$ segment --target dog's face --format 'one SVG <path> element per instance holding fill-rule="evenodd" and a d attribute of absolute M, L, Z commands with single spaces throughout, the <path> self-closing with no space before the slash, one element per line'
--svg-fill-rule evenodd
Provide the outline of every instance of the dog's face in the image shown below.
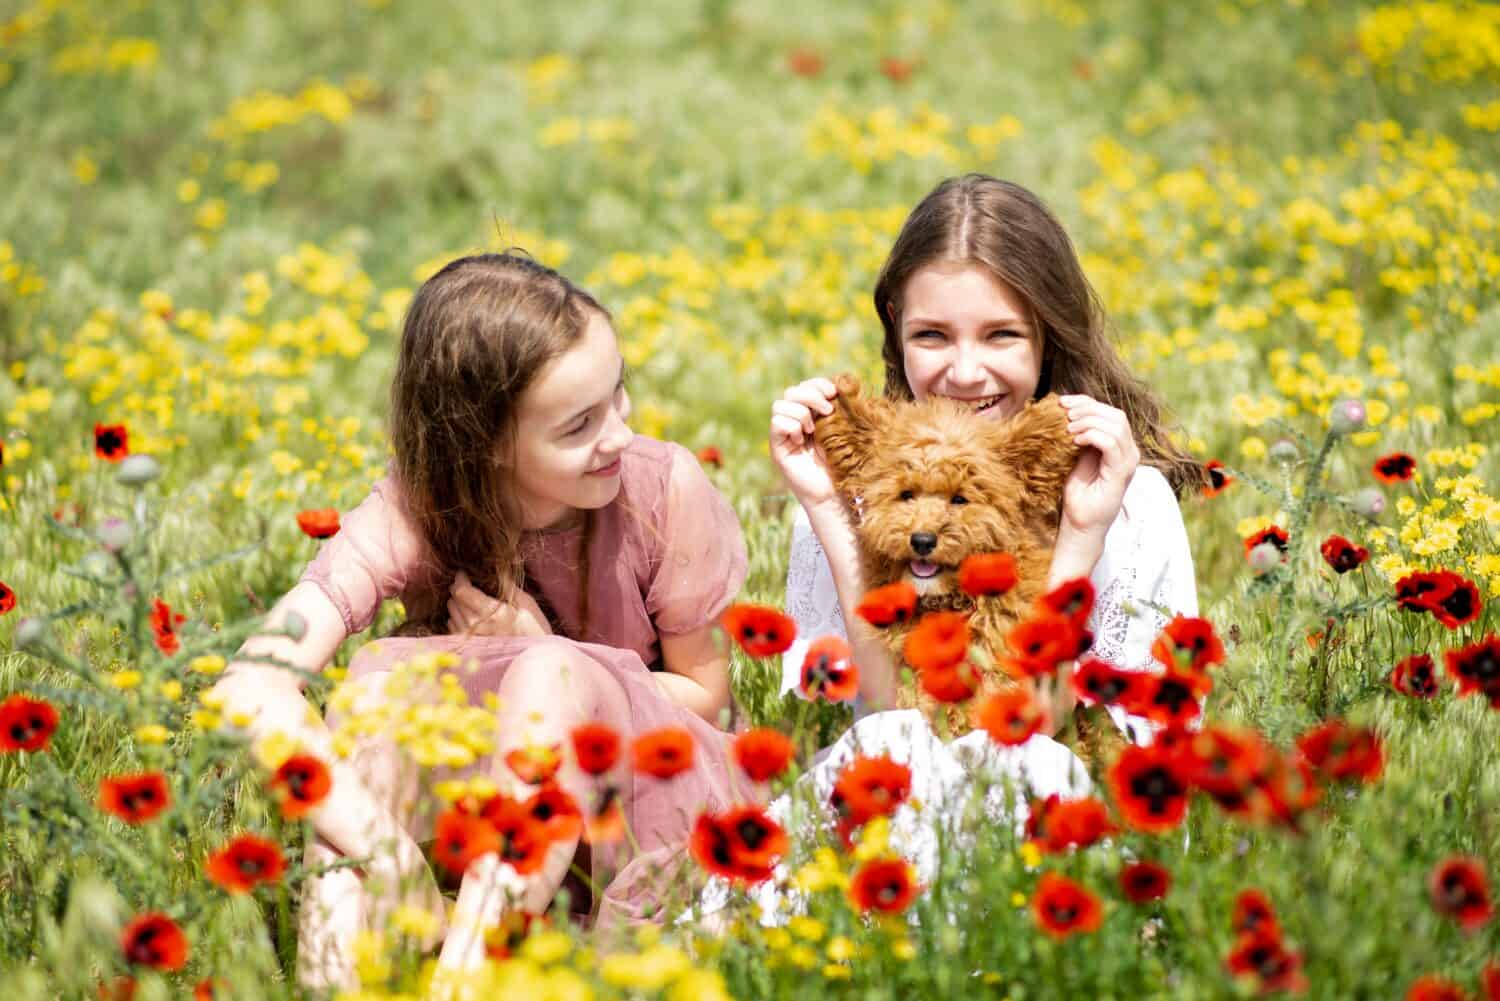
<path fill-rule="evenodd" d="M 1077 460 L 1078 448 L 1067 431 L 1065 412 L 1054 396 L 1031 404 L 1008 422 L 988 417 L 941 399 L 910 405 L 864 398 L 853 377 L 839 377 L 835 412 L 817 422 L 815 435 L 841 493 L 859 499 L 858 538 L 871 572 L 871 588 L 906 579 L 924 599 L 957 593 L 957 567 L 970 555 L 1039 546 L 1050 548 L 1057 528 L 1062 486 Z"/>

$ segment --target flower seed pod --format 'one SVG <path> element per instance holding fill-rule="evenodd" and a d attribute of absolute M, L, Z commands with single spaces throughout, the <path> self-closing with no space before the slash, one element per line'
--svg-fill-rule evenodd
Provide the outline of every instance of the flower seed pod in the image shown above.
<path fill-rule="evenodd" d="M 26 618 L 19 622 L 13 636 L 14 645 L 16 649 L 23 650 L 39 646 L 45 638 L 48 631 L 46 621 L 34 618 Z"/>
<path fill-rule="evenodd" d="M 1295 442 L 1287 438 L 1280 438 L 1269 448 L 1269 456 L 1278 463 L 1284 465 L 1289 465 L 1297 460 L 1300 455 L 1300 451 Z"/>
<path fill-rule="evenodd" d="M 1346 398 L 1335 402 L 1330 413 L 1330 428 L 1334 434 L 1343 435 L 1352 433 L 1362 428 L 1367 420 L 1367 411 L 1363 401 L 1351 398 Z"/>
<path fill-rule="evenodd" d="M 1264 542 L 1254 547 L 1248 554 L 1248 561 L 1252 571 L 1258 575 L 1262 575 L 1270 571 L 1280 564 L 1283 555 L 1276 545 L 1269 542 Z"/>
<path fill-rule="evenodd" d="M 1375 521 L 1383 512 L 1387 503 L 1384 494 L 1378 489 L 1374 487 L 1366 487 L 1357 492 L 1352 499 L 1352 505 L 1357 513 L 1368 520 Z"/>
<path fill-rule="evenodd" d="M 100 525 L 97 531 L 96 536 L 105 549 L 112 553 L 118 553 L 125 549 L 133 539 L 133 529 L 129 522 L 118 518 L 108 518 Z"/>
<path fill-rule="evenodd" d="M 287 636 L 295 641 L 299 641 L 305 636 L 307 629 L 307 623 L 304 617 L 299 613 L 292 611 L 287 614 L 281 626 Z"/>
<path fill-rule="evenodd" d="M 161 466 L 152 456 L 144 454 L 134 454 L 127 457 L 121 462 L 116 475 L 117 480 L 122 484 L 133 487 L 141 487 L 157 479 L 161 474 Z"/>

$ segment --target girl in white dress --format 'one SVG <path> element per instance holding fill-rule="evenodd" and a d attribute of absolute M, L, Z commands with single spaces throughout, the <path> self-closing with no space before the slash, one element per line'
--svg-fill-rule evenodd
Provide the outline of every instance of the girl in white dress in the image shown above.
<path fill-rule="evenodd" d="M 1151 643 L 1172 614 L 1196 615 L 1195 575 L 1176 496 L 1201 482 L 1201 467 L 1170 441 L 1161 405 L 1148 387 L 1128 372 L 1108 339 L 1105 316 L 1061 224 L 1035 196 L 1017 185 L 973 173 L 943 182 L 916 207 L 903 226 L 877 283 L 873 301 L 884 328 L 885 396 L 899 400 L 954 399 L 1003 421 L 1048 392 L 1059 393 L 1082 456 L 1067 485 L 1048 586 L 1088 575 L 1098 594 L 1089 626 L 1095 636 L 1091 654 L 1123 669 L 1152 670 Z M 1001 750 L 980 730 L 947 744 L 937 738 L 916 710 L 891 711 L 900 672 L 875 630 L 852 613 L 865 592 L 850 518 L 813 440 L 814 420 L 832 411 L 836 390 L 831 379 L 818 377 L 789 388 L 771 407 L 770 453 L 800 506 L 793 533 L 784 608 L 797 622 L 799 640 L 785 653 L 783 690 L 795 690 L 808 643 L 831 633 L 848 638 L 861 673 L 856 723 L 813 768 L 808 780 L 820 792 L 854 753 L 887 754 L 913 769 L 913 797 L 925 804 L 956 807 L 982 772 L 1022 778 L 1034 794 L 1081 795 L 1089 785 L 1081 764 L 1067 749 L 1043 734 L 1017 749 Z M 930 839 L 904 808 L 893 820 L 893 837 L 922 870 L 932 863 Z M 1055 734 L 1073 708 L 1071 687 L 1063 682 L 1039 692 Z M 1115 709 L 1111 715 L 1131 740 L 1150 741 L 1151 725 Z"/>

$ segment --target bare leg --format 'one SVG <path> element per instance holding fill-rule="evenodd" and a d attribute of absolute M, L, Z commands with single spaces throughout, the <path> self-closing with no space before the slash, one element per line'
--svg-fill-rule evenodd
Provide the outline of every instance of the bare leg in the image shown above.
<path fill-rule="evenodd" d="M 529 792 L 503 764 L 506 751 L 529 744 L 567 744 L 571 730 L 587 721 L 606 724 L 628 737 L 629 702 L 615 677 L 596 661 L 565 643 L 541 643 L 516 658 L 508 668 L 500 687 L 494 781 L 510 796 L 525 797 Z M 518 908 L 529 913 L 540 913 L 553 899 L 577 850 L 578 838 L 552 844 L 541 870 L 522 877 L 490 855 L 471 865 L 461 884 L 450 933 L 444 943 L 439 964 L 449 970 L 470 969 L 480 964 L 484 956 L 484 930 L 499 923 L 507 911 Z M 586 810 L 594 789 L 594 781 L 578 769 L 575 762 L 566 754 L 556 781 Z"/>
<path fill-rule="evenodd" d="M 445 905 L 414 841 L 407 835 L 399 844 L 383 846 L 362 869 L 340 868 L 304 882 L 299 915 L 298 979 L 305 987 L 356 987 L 353 942 L 361 932 L 384 927 L 386 915 L 403 902 L 422 907 L 443 919 Z M 378 803 L 390 811 L 409 833 L 418 802 L 420 779 L 416 766 L 389 738 L 377 737 L 364 741 L 338 769 L 348 780 L 361 781 Z M 383 690 L 391 672 L 377 672 L 360 679 L 351 713 L 356 716 L 376 710 L 387 700 Z M 326 865 L 344 857 L 328 843 L 319 838 L 309 844 L 304 858 L 309 865 Z"/>

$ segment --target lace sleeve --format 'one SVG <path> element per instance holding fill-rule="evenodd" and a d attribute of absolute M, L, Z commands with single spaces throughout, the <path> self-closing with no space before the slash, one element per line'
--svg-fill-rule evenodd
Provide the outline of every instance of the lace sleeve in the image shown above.
<path fill-rule="evenodd" d="M 1172 615 L 1196 616 L 1198 607 L 1193 563 L 1180 510 L 1167 480 L 1153 467 L 1140 466 L 1127 491 L 1125 505 L 1107 535 L 1104 551 L 1091 577 L 1096 590 L 1096 603 L 1089 623 L 1094 635 L 1092 655 L 1125 670 L 1154 670 L 1150 646 Z M 1111 714 L 1126 732 L 1145 733 L 1148 723 L 1113 709 Z"/>
<path fill-rule="evenodd" d="M 844 620 L 830 566 L 822 547 L 804 511 L 799 506 L 793 528 L 786 586 L 784 609 L 797 625 L 797 639 L 783 655 L 782 693 L 795 690 L 800 679 L 800 668 L 807 649 L 813 639 L 831 634 L 846 636 Z"/>

